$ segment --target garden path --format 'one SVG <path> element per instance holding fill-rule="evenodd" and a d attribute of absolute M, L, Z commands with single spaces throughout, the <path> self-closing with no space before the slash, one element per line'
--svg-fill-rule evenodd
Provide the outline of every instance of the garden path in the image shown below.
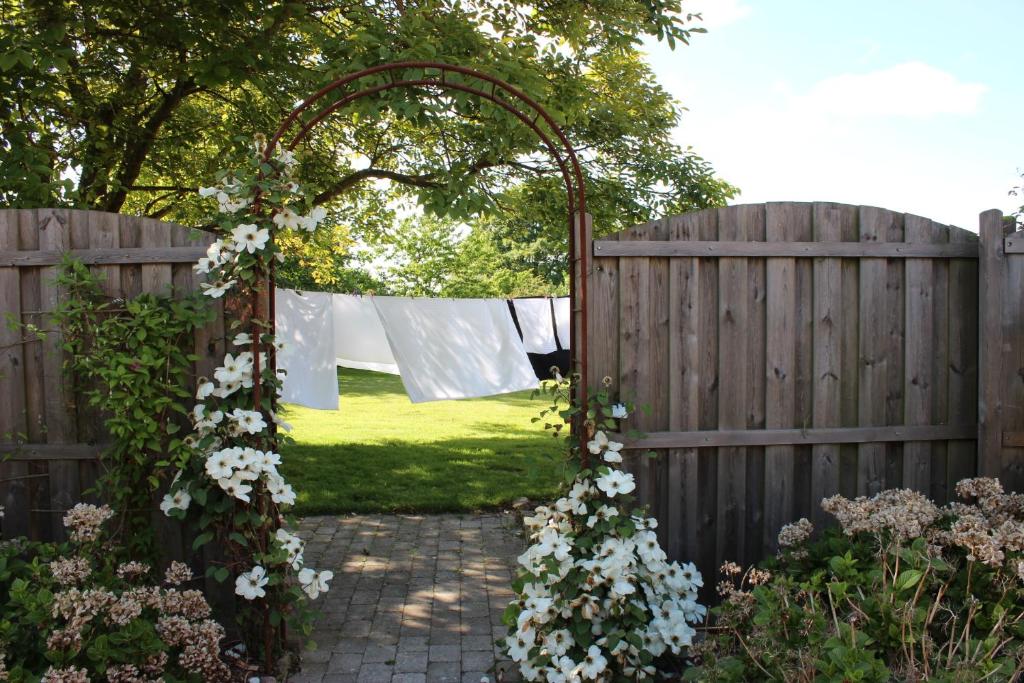
<path fill-rule="evenodd" d="M 307 542 L 305 554 L 307 565 L 335 572 L 330 590 L 318 606 L 322 611 L 312 636 L 318 650 L 303 652 L 302 670 L 289 679 L 294 683 L 479 683 L 484 675 L 494 682 L 496 657 L 494 641 L 506 633 L 500 617 L 512 594 L 510 586 L 516 559 L 524 544 L 514 532 L 514 518 L 506 513 L 469 515 L 365 515 L 304 517 L 299 523 L 299 535 Z M 511 664 L 498 657 L 499 669 L 505 671 Z"/>

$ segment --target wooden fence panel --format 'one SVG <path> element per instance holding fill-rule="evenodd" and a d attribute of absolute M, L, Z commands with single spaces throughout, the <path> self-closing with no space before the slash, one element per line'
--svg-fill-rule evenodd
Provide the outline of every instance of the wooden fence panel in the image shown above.
<path fill-rule="evenodd" d="M 169 295 L 172 283 L 178 293 L 197 290 L 199 280 L 190 267 L 209 241 L 184 227 L 153 220 L 105 213 L 60 209 L 33 210 L 0 210 L 0 313 L 48 332 L 42 339 L 0 326 L 0 436 L 0 501 L 7 509 L 1 526 L 5 539 L 22 534 L 38 540 L 63 539 L 62 513 L 79 501 L 90 500 L 87 491 L 95 485 L 99 472 L 98 455 L 103 446 L 102 417 L 87 407 L 63 366 L 60 337 L 48 317 L 61 300 L 62 292 L 54 281 L 62 253 L 70 252 L 103 278 L 103 293 L 113 298 L 130 298 L 144 291 Z M 196 371 L 210 373 L 223 354 L 223 311 L 219 310 L 217 324 L 197 334 L 195 346 L 201 357 Z M 161 545 L 176 559 L 185 555 L 179 531 L 166 524 L 161 526 Z"/>
<path fill-rule="evenodd" d="M 694 560 L 710 576 L 723 560 L 754 561 L 774 550 L 779 526 L 807 515 L 819 526 L 830 522 L 819 506 L 822 498 L 836 494 L 872 494 L 890 486 L 911 486 L 945 502 L 956 480 L 974 473 L 978 358 L 978 237 L 966 231 L 883 209 L 824 203 L 772 203 L 701 211 L 639 226 L 593 243 L 590 312 L 592 327 L 589 360 L 592 376 L 613 375 L 622 394 L 651 409 L 630 424 L 648 435 L 628 446 L 658 449 L 658 461 L 629 466 L 638 479 L 638 497 L 658 518 L 670 556 Z"/>

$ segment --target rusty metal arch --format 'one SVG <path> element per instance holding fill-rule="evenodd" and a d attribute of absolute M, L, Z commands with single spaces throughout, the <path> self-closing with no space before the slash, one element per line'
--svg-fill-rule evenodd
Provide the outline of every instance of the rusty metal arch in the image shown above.
<path fill-rule="evenodd" d="M 500 79 L 467 67 L 428 61 L 407 61 L 379 65 L 348 74 L 328 84 L 299 104 L 284 118 L 264 149 L 263 158 L 268 161 L 293 126 L 299 125 L 299 130 L 282 145 L 291 151 L 329 116 L 361 98 L 396 88 L 435 88 L 465 92 L 494 103 L 512 114 L 536 134 L 558 166 L 567 192 L 569 280 L 570 309 L 572 322 L 570 329 L 570 368 L 578 372 L 577 396 L 585 398 L 587 394 L 587 294 L 586 265 L 588 260 L 587 243 L 586 193 L 582 169 L 574 149 L 556 121 L 538 102 L 519 89 Z M 389 82 L 363 88 L 348 94 L 324 106 L 303 122 L 299 119 L 329 94 L 365 77 L 383 73 L 391 77 Z M 436 71 L 436 75 L 427 75 L 421 78 L 395 80 L 394 71 L 420 69 Z M 469 84 L 447 79 L 451 72 L 490 84 L 489 89 L 481 89 Z M 274 271 L 272 262 L 270 274 L 268 322 L 274 327 Z M 256 406 L 260 405 L 259 357 L 254 348 L 254 389 Z M 276 372 L 276 359 L 273 353 L 270 359 L 271 369 Z M 254 299 L 254 311 L 259 312 L 260 302 Z M 529 113 L 524 112 L 516 103 L 523 104 Z M 500 96 L 499 92 L 510 95 L 512 99 Z M 540 124 L 541 120 L 555 140 Z"/>

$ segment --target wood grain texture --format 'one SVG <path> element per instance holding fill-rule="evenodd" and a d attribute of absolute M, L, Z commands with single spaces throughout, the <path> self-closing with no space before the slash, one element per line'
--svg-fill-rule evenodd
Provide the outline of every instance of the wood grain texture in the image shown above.
<path fill-rule="evenodd" d="M 910 425 L 930 424 L 933 419 L 933 395 L 935 380 L 932 371 L 935 348 L 935 314 L 933 301 L 934 279 L 932 262 L 925 259 L 909 259 L 904 263 L 906 280 L 905 299 L 906 332 L 904 386 L 904 423 Z M 926 494 L 930 493 L 932 459 L 931 444 L 919 442 L 906 442 L 903 447 L 902 487 L 916 490 Z M 932 221 L 916 216 L 907 215 L 905 219 L 905 232 L 907 241 L 927 241 L 932 239 Z"/>
<path fill-rule="evenodd" d="M 978 244 L 966 242 L 953 244 L 844 242 L 795 242 L 776 243 L 759 240 L 753 241 L 664 241 L 645 243 L 599 240 L 594 243 L 593 255 L 602 257 L 625 256 L 648 257 L 688 256 L 693 257 L 750 257 L 755 258 L 778 257 L 897 258 L 914 258 L 941 259 L 978 257 Z M 802 206 L 794 203 L 781 204 L 787 206 Z M 864 207 L 871 212 L 883 211 Z"/>
<path fill-rule="evenodd" d="M 632 439 L 624 435 L 617 435 L 615 439 L 623 441 L 626 450 L 669 448 L 738 448 L 750 446 L 805 444 L 879 444 L 912 441 L 971 440 L 977 428 L 975 424 L 961 425 L 881 426 L 795 429 L 730 429 L 648 433 L 643 437 Z"/>
<path fill-rule="evenodd" d="M 980 227 L 981 255 L 979 261 L 979 321 L 980 337 L 979 341 L 978 460 L 978 471 L 981 476 L 1001 476 L 1003 467 L 1002 444 L 1004 398 L 1002 388 L 1005 373 L 1003 351 L 1006 341 L 1003 320 L 1005 309 L 1007 270 L 1007 257 L 1003 250 L 1003 240 L 1006 234 L 1000 210 L 990 210 L 980 214 Z"/>
<path fill-rule="evenodd" d="M 692 559 L 710 577 L 722 560 L 754 561 L 773 549 L 779 525 L 810 515 L 819 527 L 832 522 L 820 509 L 820 500 L 837 493 L 854 496 L 905 482 L 940 498 L 947 496 L 956 476 L 971 473 L 976 425 L 971 386 L 977 364 L 976 306 L 968 306 L 977 291 L 979 241 L 969 232 L 883 209 L 826 203 L 773 203 L 705 210 L 642 225 L 595 242 L 593 284 L 615 271 L 604 286 L 618 302 L 594 313 L 600 328 L 618 328 L 618 335 L 591 334 L 592 358 L 614 359 L 623 394 L 651 407 L 651 415 L 636 419 L 648 436 L 627 446 L 627 451 L 655 449 L 665 462 L 630 466 L 637 475 L 640 496 L 660 519 L 664 542 L 674 559 Z M 667 287 L 658 268 L 667 260 Z"/>

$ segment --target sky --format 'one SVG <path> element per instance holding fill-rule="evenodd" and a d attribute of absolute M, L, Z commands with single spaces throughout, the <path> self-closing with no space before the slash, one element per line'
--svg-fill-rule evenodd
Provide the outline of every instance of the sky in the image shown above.
<path fill-rule="evenodd" d="M 831 201 L 884 207 L 977 231 L 978 213 L 994 207 L 1009 213 L 1024 202 L 1007 196 L 1024 168 L 1024 59 L 1018 46 L 1024 19 L 1024 0 L 857 0 L 683 0 L 684 11 L 701 12 L 707 33 L 692 36 L 691 45 L 670 50 L 665 44 L 649 40 L 644 46 L 660 83 L 685 107 L 675 140 L 709 160 L 722 178 L 739 187 L 742 194 L 730 203 L 777 201 Z"/>

